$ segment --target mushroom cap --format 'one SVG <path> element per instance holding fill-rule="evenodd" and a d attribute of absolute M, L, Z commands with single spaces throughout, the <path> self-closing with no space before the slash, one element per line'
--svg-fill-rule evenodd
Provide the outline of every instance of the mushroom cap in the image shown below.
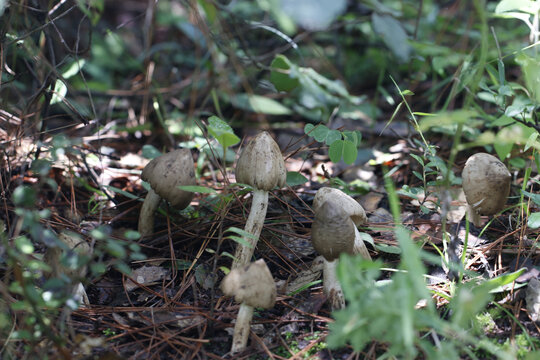
<path fill-rule="evenodd" d="M 315 212 L 315 217 L 312 224 L 311 237 L 314 248 L 318 252 L 328 261 L 332 261 L 338 258 L 341 253 L 346 253 L 353 254 L 355 239 L 355 225 L 341 203 L 329 200 L 318 206 Z"/>
<path fill-rule="evenodd" d="M 232 269 L 223 280 L 220 287 L 223 292 L 226 296 L 234 296 L 237 303 L 244 303 L 253 307 L 270 308 L 274 306 L 276 298 L 276 286 L 273 278 L 264 260 L 260 259 L 245 266 Z"/>
<path fill-rule="evenodd" d="M 284 187 L 286 180 L 286 170 L 284 160 L 278 145 L 266 131 L 263 131 L 254 138 L 245 146 L 240 155 L 235 170 L 236 182 L 247 184 L 258 190 L 269 191 L 275 187 Z"/>
<path fill-rule="evenodd" d="M 330 200 L 340 204 L 356 226 L 367 223 L 367 219 L 365 211 L 361 205 L 354 199 L 340 190 L 338 189 L 327 187 L 322 187 L 317 192 L 314 198 L 312 207 L 315 213 L 316 211 L 325 202 Z"/>
<path fill-rule="evenodd" d="M 486 153 L 478 153 L 473 155 L 467 160 L 462 173 L 462 186 L 468 203 L 479 215 L 493 215 L 503 209 L 510 191 L 511 175 L 505 165 L 496 157 Z"/>
<path fill-rule="evenodd" d="M 178 149 L 162 155 L 151 160 L 143 170 L 141 176 L 142 180 L 148 182 L 154 191 L 161 197 L 167 200 L 173 206 L 180 209 L 187 207 L 193 197 L 193 193 L 180 190 L 178 186 L 192 185 L 196 184 L 193 159 L 189 149 Z"/>

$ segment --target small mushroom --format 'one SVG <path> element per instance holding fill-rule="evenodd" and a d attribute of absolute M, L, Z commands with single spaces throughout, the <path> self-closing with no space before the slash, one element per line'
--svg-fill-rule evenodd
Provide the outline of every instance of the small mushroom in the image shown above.
<path fill-rule="evenodd" d="M 226 296 L 234 296 L 236 302 L 241 304 L 235 324 L 231 352 L 236 353 L 243 351 L 246 347 L 249 335 L 251 321 L 253 314 L 253 309 L 256 307 L 268 309 L 274 306 L 276 298 L 276 286 L 272 276 L 264 260 L 260 259 L 245 266 L 232 269 L 229 273 L 223 280 L 221 284 L 221 289 Z"/>
<path fill-rule="evenodd" d="M 346 253 L 353 254 L 355 243 L 355 224 L 341 204 L 335 201 L 328 200 L 316 208 L 314 220 L 312 224 L 311 237 L 314 248 L 318 252 L 324 257 L 323 270 L 323 291 L 327 298 L 332 309 L 339 309 L 344 307 L 345 303 L 342 289 L 336 274 L 336 268 L 339 257 L 342 253 Z"/>
<path fill-rule="evenodd" d="M 149 183 L 151 188 L 148 192 L 140 211 L 138 230 L 142 237 L 152 234 L 154 230 L 154 214 L 157 209 L 162 198 L 166 200 L 174 207 L 181 210 L 187 207 L 191 201 L 193 194 L 179 189 L 179 186 L 191 185 L 195 185 L 196 181 L 194 173 L 194 162 L 190 150 L 186 149 L 178 149 L 155 158 L 150 161 L 143 170 L 141 175 L 141 179 Z"/>
<path fill-rule="evenodd" d="M 473 155 L 467 160 L 462 173 L 462 186 L 467 200 L 469 217 L 475 226 L 481 226 L 480 215 L 492 215 L 497 213 L 503 209 L 509 196 L 511 180 L 511 174 L 503 163 L 495 157 L 486 153 L 478 153 Z"/>
<path fill-rule="evenodd" d="M 250 141 L 243 150 L 238 160 L 235 171 L 236 182 L 247 184 L 253 187 L 253 196 L 251 208 L 244 230 L 254 236 L 243 238 L 251 246 L 244 246 L 239 244 L 236 250 L 232 267 L 234 268 L 248 264 L 250 261 L 263 226 L 268 204 L 268 192 L 276 187 L 284 187 L 286 180 L 286 170 L 284 161 L 280 150 L 277 144 L 267 132 L 262 132 Z"/>
<path fill-rule="evenodd" d="M 62 257 L 65 252 L 71 252 L 79 257 L 87 257 L 91 255 L 91 249 L 88 243 L 76 235 L 62 232 L 58 235 L 58 239 L 63 243 L 63 246 L 52 247 L 48 247 L 44 255 L 44 262 L 50 266 L 52 270 L 50 276 L 57 278 L 64 274 L 72 280 L 80 280 L 86 276 L 87 270 L 87 265 L 76 264 L 72 267 L 66 266 L 62 263 Z M 72 285 L 70 292 L 73 294 L 75 299 L 84 305 L 90 305 L 89 300 L 83 284 L 79 281 L 77 283 Z"/>
<path fill-rule="evenodd" d="M 371 260 L 371 257 L 368 250 L 365 245 L 357 228 L 357 226 L 363 225 L 367 223 L 367 217 L 365 211 L 361 205 L 354 199 L 340 190 L 329 187 L 322 187 L 317 192 L 314 198 L 312 207 L 314 212 L 316 213 L 318 208 L 326 201 L 332 201 L 340 205 L 351 219 L 355 226 L 355 238 L 353 252 L 355 254 L 360 254 L 363 258 Z"/>

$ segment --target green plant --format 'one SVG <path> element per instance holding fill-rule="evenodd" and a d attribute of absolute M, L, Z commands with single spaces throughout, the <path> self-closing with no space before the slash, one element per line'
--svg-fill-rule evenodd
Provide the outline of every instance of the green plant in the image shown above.
<path fill-rule="evenodd" d="M 387 344 L 386 357 L 397 356 L 410 359 L 416 358 L 420 354 L 427 359 L 459 359 L 462 353 L 471 354 L 471 349 L 480 348 L 502 359 L 510 359 L 511 355 L 506 352 L 501 352 L 480 336 L 474 335 L 468 331 L 475 325 L 471 321 L 478 312 L 482 310 L 491 299 L 490 291 L 501 285 L 510 283 L 516 279 L 522 271 L 489 280 L 472 279 L 472 273 L 468 282 L 456 285 L 449 307 L 453 311 L 449 320 L 443 319 L 437 310 L 424 280 L 426 270 L 423 261 L 431 259 L 438 262 L 414 244 L 407 229 L 401 223 L 399 217 L 400 212 L 397 195 L 390 180 L 386 176 L 391 209 L 395 220 L 395 234 L 401 249 L 401 262 L 397 270 L 389 280 L 380 280 L 383 265 L 380 259 L 373 262 L 345 255 L 340 258 L 338 273 L 348 305 L 345 309 L 333 313 L 336 320 L 330 327 L 330 333 L 327 340 L 329 346 L 335 348 L 350 343 L 356 351 L 361 351 L 371 341 L 375 340 Z"/>

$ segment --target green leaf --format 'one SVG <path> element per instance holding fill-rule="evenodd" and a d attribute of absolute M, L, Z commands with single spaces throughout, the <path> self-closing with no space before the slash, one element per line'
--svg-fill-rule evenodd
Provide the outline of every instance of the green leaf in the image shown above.
<path fill-rule="evenodd" d="M 291 114 L 291 110 L 278 102 L 270 98 L 258 95 L 240 94 L 231 97 L 231 103 L 236 107 L 244 110 L 271 115 L 287 115 Z"/>
<path fill-rule="evenodd" d="M 36 190 L 32 187 L 25 185 L 19 185 L 14 191 L 12 197 L 13 202 L 16 206 L 20 206 L 29 208 L 34 207 L 36 203 L 37 195 Z"/>
<path fill-rule="evenodd" d="M 178 188 L 184 191 L 196 193 L 204 193 L 209 194 L 218 193 L 215 189 L 203 186 L 189 185 L 185 185 L 187 186 L 178 186 Z"/>
<path fill-rule="evenodd" d="M 112 256 L 119 259 L 122 259 L 126 257 L 126 251 L 123 245 L 117 241 L 115 240 L 107 240 L 105 247 L 106 251 Z"/>
<path fill-rule="evenodd" d="M 501 275 L 486 281 L 481 285 L 489 288 L 490 293 L 497 293 L 503 291 L 508 290 L 506 286 L 514 282 L 520 276 L 527 271 L 527 268 L 523 268 L 511 273 Z"/>
<path fill-rule="evenodd" d="M 316 126 L 314 126 L 311 124 L 307 124 L 305 127 L 305 132 L 308 136 L 312 137 L 319 142 L 324 142 L 326 139 L 330 131 L 328 127 L 324 125 L 320 124 Z M 308 127 L 308 125 L 312 125 L 311 126 L 307 132 L 306 130 Z"/>
<path fill-rule="evenodd" d="M 152 145 L 151 145 L 145 144 L 147 145 L 143 145 L 142 150 L 142 156 L 145 158 L 149 159 L 153 159 L 161 155 L 162 155 L 162 153 Z"/>
<path fill-rule="evenodd" d="M 328 152 L 331 162 L 339 162 L 343 157 L 343 161 L 347 164 L 353 164 L 357 157 L 358 152 L 356 147 L 352 141 L 346 140 L 339 140 L 333 142 L 330 146 Z"/>
<path fill-rule="evenodd" d="M 402 252 L 400 247 L 384 244 L 380 243 L 382 244 L 376 244 L 374 245 L 375 249 L 381 252 L 392 254 L 401 254 L 401 252 Z"/>
<path fill-rule="evenodd" d="M 298 87 L 299 83 L 298 78 L 292 77 L 293 73 L 291 71 L 291 63 L 288 58 L 280 54 L 275 57 L 270 66 L 272 69 L 270 76 L 270 80 L 274 85 L 278 91 L 284 91 L 289 92 Z"/>
<path fill-rule="evenodd" d="M 287 173 L 286 182 L 288 186 L 292 187 L 306 183 L 308 180 L 305 176 L 298 172 L 292 171 L 288 171 Z"/>
<path fill-rule="evenodd" d="M 523 76 L 527 88 L 536 102 L 540 102 L 540 65 L 536 58 L 529 57 L 529 56 L 522 52 L 516 57 L 516 61 L 521 67 L 523 72 Z"/>
<path fill-rule="evenodd" d="M 337 130 L 332 130 L 334 129 L 330 130 L 329 130 L 326 136 L 325 142 L 327 145 L 331 145 L 334 142 L 342 139 L 342 134 Z"/>
<path fill-rule="evenodd" d="M 540 212 L 534 212 L 536 213 L 531 213 L 528 218 L 527 225 L 529 228 L 534 229 L 540 228 Z"/>
<path fill-rule="evenodd" d="M 16 247 L 21 253 L 26 254 L 30 254 L 34 252 L 34 247 L 31 241 L 25 236 L 20 236 L 15 239 L 15 245 Z"/>
<path fill-rule="evenodd" d="M 411 53 L 411 48 L 408 42 L 407 34 L 399 21 L 398 21 L 393 17 L 389 15 L 372 12 L 372 23 L 373 29 L 377 34 L 381 36 L 384 42 L 397 58 L 400 62 L 404 63 L 409 60 Z"/>
<path fill-rule="evenodd" d="M 103 187 L 108 189 L 114 192 L 122 195 L 131 199 L 138 200 L 141 198 L 133 194 L 123 190 L 110 185 L 102 185 Z"/>
<path fill-rule="evenodd" d="M 119 263 L 114 264 L 114 267 L 120 272 L 124 274 L 129 276 L 130 275 L 132 270 L 126 263 L 122 262 L 117 262 Z"/>
<path fill-rule="evenodd" d="M 346 8 L 347 4 L 347 0 L 320 0 L 316 1 L 310 0 L 282 0 L 277 2 L 281 7 L 281 11 L 289 16 L 300 26 L 309 30 L 323 30 L 327 28 L 337 16 L 339 16 Z"/>
<path fill-rule="evenodd" d="M 538 132 L 533 132 L 529 137 L 527 140 L 526 145 L 525 143 L 524 151 L 527 151 L 530 147 L 534 145 L 539 134 Z"/>
<path fill-rule="evenodd" d="M 223 120 L 216 116 L 212 116 L 208 118 L 209 125 L 208 126 L 208 130 L 211 135 L 218 140 L 218 141 L 223 147 L 227 147 L 232 146 L 240 142 L 240 138 L 234 134 L 233 129 Z"/>

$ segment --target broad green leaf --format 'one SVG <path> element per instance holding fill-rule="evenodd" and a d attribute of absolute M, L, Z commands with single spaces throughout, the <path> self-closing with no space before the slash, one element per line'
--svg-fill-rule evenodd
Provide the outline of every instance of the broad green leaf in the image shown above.
<path fill-rule="evenodd" d="M 281 0 L 280 3 L 282 12 L 288 15 L 300 26 L 311 31 L 316 30 L 323 30 L 327 28 L 337 16 L 338 16 L 346 9 L 347 1 L 345 0 L 320 0 L 316 1 L 312 0 Z"/>
<path fill-rule="evenodd" d="M 264 96 L 258 95 L 238 94 L 235 96 L 231 97 L 231 103 L 236 107 L 244 110 L 251 111 L 256 113 L 260 113 L 272 115 L 287 115 L 291 114 L 291 110 L 278 102 L 277 101 Z"/>
<path fill-rule="evenodd" d="M 334 142 L 342 139 L 342 137 L 341 133 L 337 130 L 331 129 L 333 130 L 329 130 L 326 136 L 325 142 L 327 145 L 331 145 Z"/>
<path fill-rule="evenodd" d="M 524 151 L 526 151 L 535 143 L 537 138 L 539 134 L 538 132 L 535 132 L 531 134 L 527 140 L 526 145 L 525 143 Z"/>
<path fill-rule="evenodd" d="M 298 87 L 299 83 L 298 78 L 292 77 L 293 73 L 291 71 L 291 63 L 284 55 L 278 54 L 274 59 L 270 65 L 272 69 L 270 76 L 270 80 L 274 85 L 278 91 L 284 91 L 289 92 Z"/>
<path fill-rule="evenodd" d="M 534 229 L 540 228 L 540 212 L 534 212 L 536 213 L 531 213 L 528 218 L 527 225 L 529 228 Z"/>
<path fill-rule="evenodd" d="M 308 132 L 305 133 L 309 136 L 312 137 L 319 142 L 324 142 L 326 139 L 330 130 L 327 126 L 320 124 L 316 126 L 311 125 L 311 124 L 307 124 L 305 128 L 305 129 L 310 125 L 312 126 Z"/>
<path fill-rule="evenodd" d="M 397 58 L 403 63 L 407 62 L 409 60 L 411 53 L 411 48 L 408 42 L 407 34 L 399 21 L 389 15 L 372 12 L 372 25 L 375 32 L 376 33 L 381 36 L 384 42 Z"/>
<path fill-rule="evenodd" d="M 153 159 L 161 155 L 162 155 L 162 153 L 152 145 L 151 145 L 145 144 L 147 145 L 143 145 L 142 150 L 142 156 L 145 158 L 149 159 Z"/>
<path fill-rule="evenodd" d="M 346 140 L 339 140 L 333 142 L 330 146 L 328 152 L 331 162 L 339 162 L 343 157 L 343 161 L 348 164 L 352 164 L 356 160 L 357 154 L 357 149 L 353 142 Z"/>
<path fill-rule="evenodd" d="M 305 176 L 298 172 L 294 171 L 288 171 L 287 174 L 286 182 L 288 186 L 292 187 L 306 183 L 308 180 Z"/>
<path fill-rule="evenodd" d="M 527 13 L 533 15 L 538 13 L 539 9 L 539 5 L 537 1 L 527 0 L 501 0 L 497 5 L 495 9 L 495 14 L 501 14 L 507 12 L 518 11 Z"/>
<path fill-rule="evenodd" d="M 352 142 L 348 140 L 344 140 L 343 153 L 343 159 L 346 164 L 353 164 L 356 160 L 358 153 L 358 151 L 356 145 Z"/>
<path fill-rule="evenodd" d="M 520 53 L 516 58 L 516 62 L 520 65 L 524 74 L 523 77 L 524 77 L 527 88 L 532 95 L 536 102 L 540 102 L 540 64 L 536 58 L 532 58 L 524 53 Z"/>
<path fill-rule="evenodd" d="M 223 120 L 216 116 L 211 116 L 208 120 L 209 124 L 208 126 L 208 130 L 211 135 L 218 140 L 218 141 L 222 146 L 227 147 L 232 146 L 240 142 L 240 138 L 234 134 L 234 130 Z"/>

